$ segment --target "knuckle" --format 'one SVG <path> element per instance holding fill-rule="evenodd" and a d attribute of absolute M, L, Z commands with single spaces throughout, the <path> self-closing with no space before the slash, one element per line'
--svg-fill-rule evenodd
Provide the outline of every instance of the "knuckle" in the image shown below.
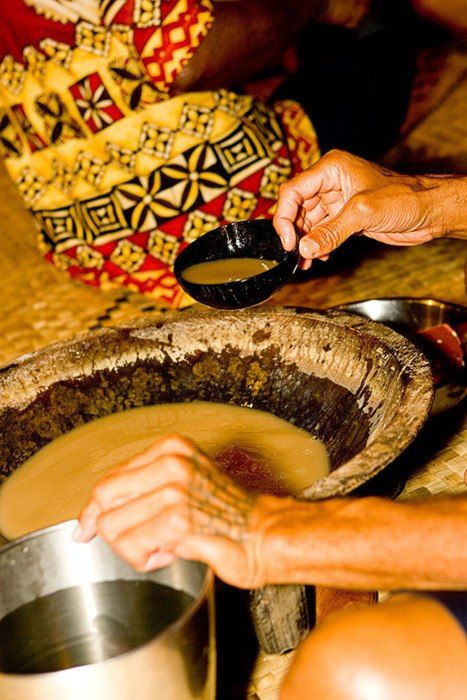
<path fill-rule="evenodd" d="M 400 183 L 398 184 L 390 185 L 386 187 L 386 194 L 394 198 L 398 197 L 402 197 L 408 195 L 413 196 L 413 191 L 412 187 L 411 187 L 406 184 Z M 383 195 L 383 192 L 379 193 Z"/>
<path fill-rule="evenodd" d="M 176 435 L 172 438 L 181 446 L 182 446 L 190 448 L 194 448 L 195 446 L 193 442 L 193 441 L 188 438 L 178 435 Z"/>
<path fill-rule="evenodd" d="M 327 160 L 332 160 L 342 162 L 340 161 L 345 160 L 347 159 L 349 154 L 345 151 L 342 150 L 338 148 L 333 148 L 328 151 L 323 157 Z"/>
<path fill-rule="evenodd" d="M 337 229 L 330 225 L 322 225 L 319 230 L 319 240 L 322 248 L 326 249 L 329 248 L 333 248 L 340 242 L 339 235 Z"/>
<path fill-rule="evenodd" d="M 105 504 L 108 494 L 108 478 L 104 478 L 95 484 L 92 490 L 91 495 L 92 499 L 97 501 L 100 505 Z"/>
<path fill-rule="evenodd" d="M 104 514 L 99 517 L 97 524 L 97 528 L 100 535 L 106 540 L 112 542 L 117 538 L 117 533 L 115 529 L 111 515 L 107 514 Z"/>
<path fill-rule="evenodd" d="M 150 553 L 149 551 L 145 554 L 138 555 L 132 554 L 127 556 L 126 559 L 131 566 L 137 571 L 143 571 L 148 557 Z"/>
<path fill-rule="evenodd" d="M 283 199 L 281 198 L 287 197 L 291 189 L 290 184 L 291 180 L 290 182 L 284 182 L 279 185 L 278 192 L 278 199 Z"/>
<path fill-rule="evenodd" d="M 352 207 L 355 213 L 359 216 L 365 218 L 373 213 L 373 206 L 371 200 L 368 195 L 362 194 L 356 194 L 352 199 Z"/>
<path fill-rule="evenodd" d="M 175 477 L 179 479 L 183 483 L 189 482 L 193 475 L 193 466 L 192 462 L 188 458 L 182 457 L 173 457 L 172 467 Z"/>
<path fill-rule="evenodd" d="M 185 502 L 187 498 L 187 493 L 185 488 L 180 485 L 174 484 L 165 488 L 165 492 L 166 500 L 173 504 L 181 504 Z"/>
<path fill-rule="evenodd" d="M 187 458 L 180 456 L 171 454 L 169 455 L 165 455 L 161 457 L 157 465 L 158 470 L 160 469 L 164 470 L 166 478 L 181 480 L 183 482 L 187 480 L 191 475 L 190 468 L 190 462 Z"/>
<path fill-rule="evenodd" d="M 177 535 L 178 536 L 187 531 L 189 523 L 189 509 L 185 507 L 179 507 L 173 506 L 167 509 L 166 514 L 166 528 L 171 531 L 173 536 Z"/>
<path fill-rule="evenodd" d="M 112 549 L 123 559 L 128 562 L 131 566 L 137 570 L 139 570 L 143 568 L 146 562 L 149 552 L 144 549 L 135 547 L 134 539 L 125 534 L 115 539 L 112 543 Z"/>
<path fill-rule="evenodd" d="M 160 441 L 159 444 L 163 449 L 166 446 L 171 449 L 184 448 L 192 448 L 193 444 L 191 440 L 183 437 L 178 434 L 175 433 L 164 436 Z"/>

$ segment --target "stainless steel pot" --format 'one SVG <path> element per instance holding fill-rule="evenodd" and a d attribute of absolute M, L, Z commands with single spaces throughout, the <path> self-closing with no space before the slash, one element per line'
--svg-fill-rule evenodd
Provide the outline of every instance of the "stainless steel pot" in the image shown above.
<path fill-rule="evenodd" d="M 201 563 L 178 560 L 168 568 L 146 574 L 139 574 L 121 560 L 98 537 L 86 544 L 75 543 L 70 536 L 75 523 L 71 521 L 28 535 L 0 549 L 0 699 L 5 700 L 153 700 L 213 700 L 215 693 L 215 646 L 213 622 L 212 573 Z"/>

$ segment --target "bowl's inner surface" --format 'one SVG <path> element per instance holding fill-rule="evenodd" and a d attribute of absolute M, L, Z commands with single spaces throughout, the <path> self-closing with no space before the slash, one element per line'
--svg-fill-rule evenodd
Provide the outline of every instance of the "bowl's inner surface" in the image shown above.
<path fill-rule="evenodd" d="M 0 581 L 2 592 L 0 599 L 0 694 L 2 698 L 4 674 L 41 674 L 95 664 L 150 644 L 157 651 L 162 664 L 167 663 L 174 648 L 180 647 L 184 661 L 199 672 L 192 680 L 198 685 L 205 686 L 208 658 L 205 652 L 209 644 L 209 608 L 206 603 L 212 589 L 212 575 L 205 565 L 178 559 L 172 565 L 153 572 L 138 573 L 97 537 L 84 546 L 70 538 L 76 522 L 68 522 L 33 533 L 0 549 Z M 19 690 L 18 697 L 30 697 Z M 172 671 L 176 681 L 177 670 L 172 666 Z M 65 697 L 64 690 L 56 697 Z M 66 685 L 66 674 L 62 681 Z"/>
<path fill-rule="evenodd" d="M 4 398 L 0 406 L 0 471 L 5 477 L 41 447 L 60 435 L 83 423 L 114 412 L 151 404 L 197 400 L 214 401 L 263 409 L 305 429 L 326 444 L 332 471 L 357 455 L 390 424 L 399 408 L 406 388 L 411 382 L 414 349 L 396 336 L 395 344 L 403 343 L 403 362 L 372 332 L 364 332 L 367 322 L 347 315 L 346 322 L 332 320 L 318 313 L 301 316 L 271 311 L 178 316 L 174 320 L 151 324 L 147 322 L 96 333 L 74 342 L 53 347 L 13 367 L 1 377 Z M 430 401 L 428 380 L 425 376 L 418 417 L 415 404 L 414 422 L 421 423 Z M 399 432 L 401 444 L 408 441 L 416 429 L 406 419 Z M 373 475 L 372 465 L 368 464 L 368 478 Z M 390 450 L 397 454 L 399 447 L 391 444 Z M 358 478 L 365 481 L 366 464 L 362 473 Z"/>
<path fill-rule="evenodd" d="M 400 297 L 365 300 L 361 302 L 356 302 L 340 305 L 341 309 L 357 313 L 385 324 L 400 332 L 424 330 L 445 323 L 455 328 L 458 324 L 467 323 L 467 311 L 465 307 L 447 302 L 442 302 L 430 299 L 417 299 Z"/>
<path fill-rule="evenodd" d="M 429 360 L 432 370 L 436 393 L 431 414 L 438 414 L 453 407 L 462 401 L 467 395 L 467 307 L 456 304 L 430 299 L 421 299 L 396 297 L 366 300 L 342 305 L 339 308 L 382 323 L 402 334 L 417 346 Z"/>
<path fill-rule="evenodd" d="M 0 620 L 0 672 L 26 674 L 51 672 L 100 662 L 137 648 L 151 640 L 179 618 L 195 600 L 186 593 L 151 580 L 118 580 L 92 583 L 85 587 L 77 586 L 57 591 L 24 604 Z"/>
<path fill-rule="evenodd" d="M 24 410 L 13 415 L 0 416 L 0 424 L 8 425 L 9 435 L 8 445 L 2 445 L 2 464 L 8 463 L 7 474 L 48 442 L 82 423 L 118 411 L 152 404 L 199 400 L 220 402 L 259 408 L 285 419 L 319 437 L 326 443 L 333 469 L 359 451 L 366 443 L 369 433 L 368 417 L 359 409 L 356 397 L 347 389 L 325 378 L 315 377 L 301 371 L 295 364 L 284 365 L 276 353 L 268 351 L 253 354 L 240 362 L 234 349 L 227 349 L 218 354 L 209 352 L 188 356 L 182 362 L 143 360 L 113 369 L 104 369 L 87 377 L 56 382 Z"/>

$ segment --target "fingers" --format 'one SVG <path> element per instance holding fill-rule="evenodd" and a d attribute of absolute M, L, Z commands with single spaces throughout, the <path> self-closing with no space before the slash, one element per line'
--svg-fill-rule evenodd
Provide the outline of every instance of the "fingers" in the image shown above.
<path fill-rule="evenodd" d="M 250 588 L 259 586 L 262 582 L 260 567 L 253 561 L 247 566 L 248 558 L 242 548 L 225 537 L 192 533 L 188 518 L 175 507 L 164 509 L 159 515 L 124 532 L 110 543 L 115 552 L 137 570 L 150 571 L 170 565 L 176 557 L 204 562 L 218 575 L 227 582 L 238 587 Z"/>
<path fill-rule="evenodd" d="M 273 222 L 286 250 L 292 250 L 296 244 L 296 234 L 294 225 L 296 221 L 299 210 L 302 205 L 310 209 L 314 207 L 319 201 L 318 195 L 333 188 L 328 179 L 327 161 L 329 157 L 325 156 L 309 169 L 297 175 L 289 181 L 280 186 L 279 197 Z"/>
<path fill-rule="evenodd" d="M 234 524 L 225 521 L 221 533 L 217 520 L 218 512 L 209 513 L 209 504 L 198 503 L 198 507 L 203 509 L 204 517 L 197 516 L 190 501 L 189 491 L 180 486 L 169 486 L 135 500 L 103 514 L 98 518 L 97 527 L 99 534 L 117 554 L 137 570 L 148 571 L 170 565 L 178 557 L 204 562 L 226 581 L 236 586 L 247 587 L 259 585 L 260 567 L 252 552 L 233 537 Z"/>
<path fill-rule="evenodd" d="M 349 218 L 352 209 L 341 219 L 312 232 L 306 229 L 317 226 L 323 218 L 317 199 L 324 208 L 330 218 L 337 218 L 346 202 L 350 204 L 352 196 L 359 197 L 366 191 L 387 185 L 392 173 L 363 159 L 343 151 L 333 149 L 327 153 L 315 164 L 280 187 L 275 217 L 273 222 L 286 250 L 292 250 L 296 242 L 296 232 L 309 234 L 310 240 L 318 242 L 316 246 L 301 243 L 300 252 L 308 260 L 328 254 L 353 233 L 364 229 L 363 223 Z M 302 267 L 307 267 L 303 262 Z"/>
<path fill-rule="evenodd" d="M 204 562 L 223 580 L 237 587 L 248 588 L 257 587 L 263 583 L 262 568 L 251 553 L 247 554 L 246 549 L 224 536 L 197 533 L 193 530 L 187 513 L 174 506 L 161 511 L 159 515 L 123 532 L 119 537 L 110 542 L 112 549 L 136 569 L 142 571 L 150 571 L 172 564 L 176 557 Z"/>
<path fill-rule="evenodd" d="M 117 554 L 137 569 L 147 571 L 171 564 L 177 556 L 203 561 L 234 585 L 244 585 L 258 581 L 257 550 L 256 539 L 250 526 L 256 500 L 217 471 L 215 465 L 190 441 L 175 436 L 158 441 L 143 453 L 131 459 L 99 481 L 94 488 L 89 501 L 81 513 L 74 539 L 85 542 L 98 533 Z"/>
<path fill-rule="evenodd" d="M 187 511 L 176 506 L 169 506 L 149 519 L 138 523 L 134 526 L 125 530 L 109 542 L 110 545 L 115 552 L 138 570 L 148 570 L 156 564 L 156 569 L 161 566 L 161 560 L 168 558 L 162 555 L 176 556 L 177 544 L 188 537 L 190 533 L 190 524 Z M 159 555 L 150 562 L 150 557 L 154 554 Z"/>
<path fill-rule="evenodd" d="M 311 230 L 301 240 L 299 246 L 300 255 L 305 259 L 310 261 L 316 258 L 325 259 L 330 253 L 341 245 L 351 235 L 370 227 L 373 214 L 371 202 L 365 195 L 355 195 L 349 201 L 334 218 L 327 220 Z"/>
<path fill-rule="evenodd" d="M 165 455 L 157 458 L 148 466 L 133 470 L 118 472 L 102 479 L 95 485 L 88 503 L 80 514 L 79 519 L 80 528 L 74 534 L 75 539 L 82 541 L 88 540 L 97 533 L 97 521 L 102 513 L 116 508 L 124 503 L 136 500 L 142 496 L 162 487 L 169 483 L 182 483 L 188 480 L 191 469 L 191 465 L 188 458 L 175 455 Z"/>
<path fill-rule="evenodd" d="M 97 532 L 97 522 L 102 513 L 116 508 L 124 503 L 135 500 L 170 483 L 179 484 L 187 483 L 192 473 L 192 463 L 190 459 L 195 454 L 200 454 L 192 441 L 172 436 L 157 441 L 145 451 L 124 463 L 121 467 L 111 472 L 98 482 L 95 486 L 88 502 L 79 516 L 79 522 L 73 536 L 77 541 L 86 541 L 92 538 Z"/>
<path fill-rule="evenodd" d="M 299 268 L 304 271 L 306 271 L 310 269 L 312 264 L 311 260 L 303 259 L 305 258 L 301 257 L 299 263 Z"/>
<path fill-rule="evenodd" d="M 293 180 L 286 185 L 282 185 L 280 189 L 279 199 L 277 205 L 276 212 L 273 219 L 273 224 L 282 241 L 283 246 L 286 251 L 292 251 L 296 244 L 297 237 L 294 225 L 301 205 L 303 201 L 302 195 L 292 187 Z"/>
<path fill-rule="evenodd" d="M 273 223 L 281 239 L 286 250 L 292 250 L 296 243 L 296 231 L 297 217 L 301 208 L 310 213 L 307 219 L 311 225 L 317 224 L 320 216 L 319 209 L 311 214 L 324 196 L 329 202 L 336 202 L 342 198 L 343 180 L 347 179 L 346 170 L 349 166 L 348 161 L 355 159 L 351 155 L 341 151 L 333 150 L 324 155 L 321 159 L 307 170 L 297 175 L 288 182 L 281 185 Z"/>
<path fill-rule="evenodd" d="M 166 509 L 176 506 L 182 510 L 186 507 L 188 497 L 187 490 L 184 486 L 174 484 L 158 489 L 110 510 L 101 513 L 98 518 L 96 527 L 100 535 L 110 543 L 116 541 L 123 533 L 136 527 L 141 523 L 150 520 Z"/>

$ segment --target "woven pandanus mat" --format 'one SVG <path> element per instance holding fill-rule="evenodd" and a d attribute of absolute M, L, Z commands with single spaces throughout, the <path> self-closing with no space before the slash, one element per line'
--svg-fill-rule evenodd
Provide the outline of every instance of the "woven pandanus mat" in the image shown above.
<path fill-rule="evenodd" d="M 4 170 L 0 169 L 0 364 L 52 342 L 69 338 L 99 327 L 129 320 L 150 312 L 166 313 L 157 301 L 118 289 L 105 292 L 76 283 L 44 262 L 36 248 L 33 224 Z M 441 241 L 414 248 L 394 249 L 366 242 L 343 247 L 328 266 L 317 264 L 311 276 L 285 288 L 273 301 L 278 304 L 323 308 L 363 298 L 394 295 L 423 297 L 428 296 L 465 304 L 464 267 L 467 245 L 460 241 Z M 458 493 L 464 490 L 462 477 L 467 459 L 467 424 L 458 417 L 451 431 L 446 430 L 441 439 L 415 461 L 414 469 L 400 498 L 419 498 L 442 492 Z M 249 686 L 241 696 L 254 700 L 277 700 L 282 679 L 292 659 L 292 654 L 271 657 L 260 653 L 254 664 Z M 430 134 L 436 135 L 436 127 L 429 121 Z M 451 102 L 457 109 L 458 101 L 455 93 Z"/>
<path fill-rule="evenodd" d="M 55 341 L 69 338 L 97 327 L 130 319 L 149 311 L 163 309 L 155 300 L 119 289 L 104 292 L 73 281 L 64 273 L 60 273 L 42 259 L 35 242 L 35 231 L 32 219 L 24 207 L 4 169 L 0 168 L 0 361 L 1 363 Z"/>

